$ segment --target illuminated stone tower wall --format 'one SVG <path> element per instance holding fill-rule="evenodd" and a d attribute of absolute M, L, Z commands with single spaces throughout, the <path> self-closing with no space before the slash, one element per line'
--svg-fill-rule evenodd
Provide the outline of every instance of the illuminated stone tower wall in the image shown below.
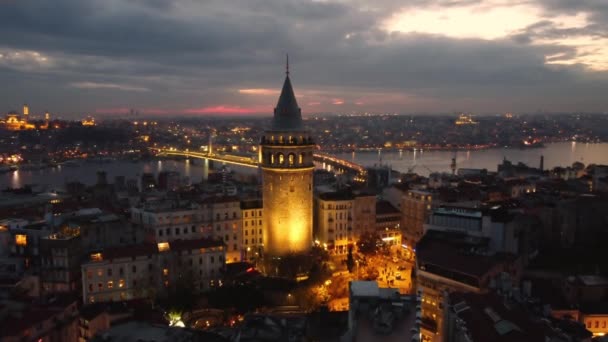
<path fill-rule="evenodd" d="M 288 73 L 274 114 L 273 128 L 265 133 L 261 140 L 260 157 L 263 183 L 264 239 L 264 254 L 272 256 L 278 256 L 309 251 L 312 245 L 313 203 L 313 150 L 315 145 L 308 132 L 302 128 L 301 112 L 296 102 Z"/>

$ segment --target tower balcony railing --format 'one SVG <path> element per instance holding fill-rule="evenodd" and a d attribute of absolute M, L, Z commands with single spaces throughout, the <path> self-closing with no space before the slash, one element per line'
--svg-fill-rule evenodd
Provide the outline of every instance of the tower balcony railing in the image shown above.
<path fill-rule="evenodd" d="M 306 167 L 310 167 L 314 166 L 314 163 L 310 162 L 310 163 L 303 162 L 305 163 L 295 163 L 291 164 L 287 163 L 270 163 L 265 165 L 266 167 L 275 168 L 283 168 L 281 169 L 287 168 L 287 169 L 291 168 L 296 169 Z"/>
<path fill-rule="evenodd" d="M 278 140 L 280 139 L 268 139 L 264 137 L 262 137 L 261 142 L 261 144 L 268 145 L 284 146 L 295 145 L 313 145 L 315 144 L 313 139 L 311 138 L 301 138 L 303 139 L 295 138 L 290 140 L 288 139 Z"/>

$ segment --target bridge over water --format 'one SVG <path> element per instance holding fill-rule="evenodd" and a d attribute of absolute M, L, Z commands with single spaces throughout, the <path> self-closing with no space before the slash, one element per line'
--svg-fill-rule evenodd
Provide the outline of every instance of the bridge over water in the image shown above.
<path fill-rule="evenodd" d="M 224 153 L 219 154 L 215 153 L 191 151 L 173 148 L 150 148 L 159 155 L 174 156 L 179 156 L 191 158 L 205 159 L 222 163 L 246 167 L 259 168 L 259 160 L 255 157 L 242 156 Z M 331 169 L 338 173 L 348 173 L 353 174 L 359 180 L 365 179 L 367 173 L 364 167 L 360 165 L 347 160 L 323 153 L 318 152 L 313 154 L 314 161 L 319 163 L 325 166 L 329 165 Z"/>

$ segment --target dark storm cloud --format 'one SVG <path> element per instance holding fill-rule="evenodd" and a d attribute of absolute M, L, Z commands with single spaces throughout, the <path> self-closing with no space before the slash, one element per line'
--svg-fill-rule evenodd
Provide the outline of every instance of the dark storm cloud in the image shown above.
<path fill-rule="evenodd" d="M 553 26 L 550 21 L 541 21 L 508 38 L 498 40 L 458 39 L 419 33 L 389 33 L 379 28 L 383 20 L 400 8 L 435 5 L 453 7 L 477 3 L 471 0 L 403 1 L 323 1 L 251 0 L 228 1 L 100 0 L 10 1 L 0 0 L 0 51 L 34 51 L 49 59 L 44 63 L 22 55 L 0 64 L 0 77 L 17 80 L 9 91 L 0 94 L 0 110 L 4 110 L 25 98 L 35 98 L 29 101 L 47 102 L 59 110 L 68 112 L 90 110 L 104 106 L 114 107 L 125 106 L 180 108 L 252 101 L 236 97 L 240 88 L 277 88 L 280 84 L 280 67 L 286 51 L 292 55 L 297 87 L 304 89 L 331 89 L 336 95 L 400 93 L 434 99 L 433 111 L 451 110 L 453 102 L 459 97 L 485 104 L 477 108 L 472 104 L 470 110 L 489 110 L 488 98 L 501 110 L 520 98 L 520 110 L 533 110 L 552 101 L 547 96 L 558 97 L 560 103 L 578 96 L 594 106 L 580 109 L 598 109 L 603 103 L 592 96 L 599 89 L 607 90 L 604 73 L 589 74 L 582 66 L 547 66 L 545 57 L 568 59 L 577 54 L 570 46 L 530 44 L 533 39 L 583 35 L 605 35 L 607 31 L 600 19 L 608 17 L 608 7 L 601 1 L 590 2 L 538 0 L 553 14 L 592 11 L 591 22 L 588 27 L 564 30 Z M 45 94 L 45 87 L 54 87 Z"/>

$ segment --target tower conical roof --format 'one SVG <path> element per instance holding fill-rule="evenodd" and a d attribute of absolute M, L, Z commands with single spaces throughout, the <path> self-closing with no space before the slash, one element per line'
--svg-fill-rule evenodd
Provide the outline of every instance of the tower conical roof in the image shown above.
<path fill-rule="evenodd" d="M 278 130 L 298 130 L 302 128 L 302 121 L 301 110 L 298 106 L 294 92 L 290 81 L 288 63 L 287 66 L 286 76 L 279 99 L 274 111 L 273 125 L 273 129 Z"/>

